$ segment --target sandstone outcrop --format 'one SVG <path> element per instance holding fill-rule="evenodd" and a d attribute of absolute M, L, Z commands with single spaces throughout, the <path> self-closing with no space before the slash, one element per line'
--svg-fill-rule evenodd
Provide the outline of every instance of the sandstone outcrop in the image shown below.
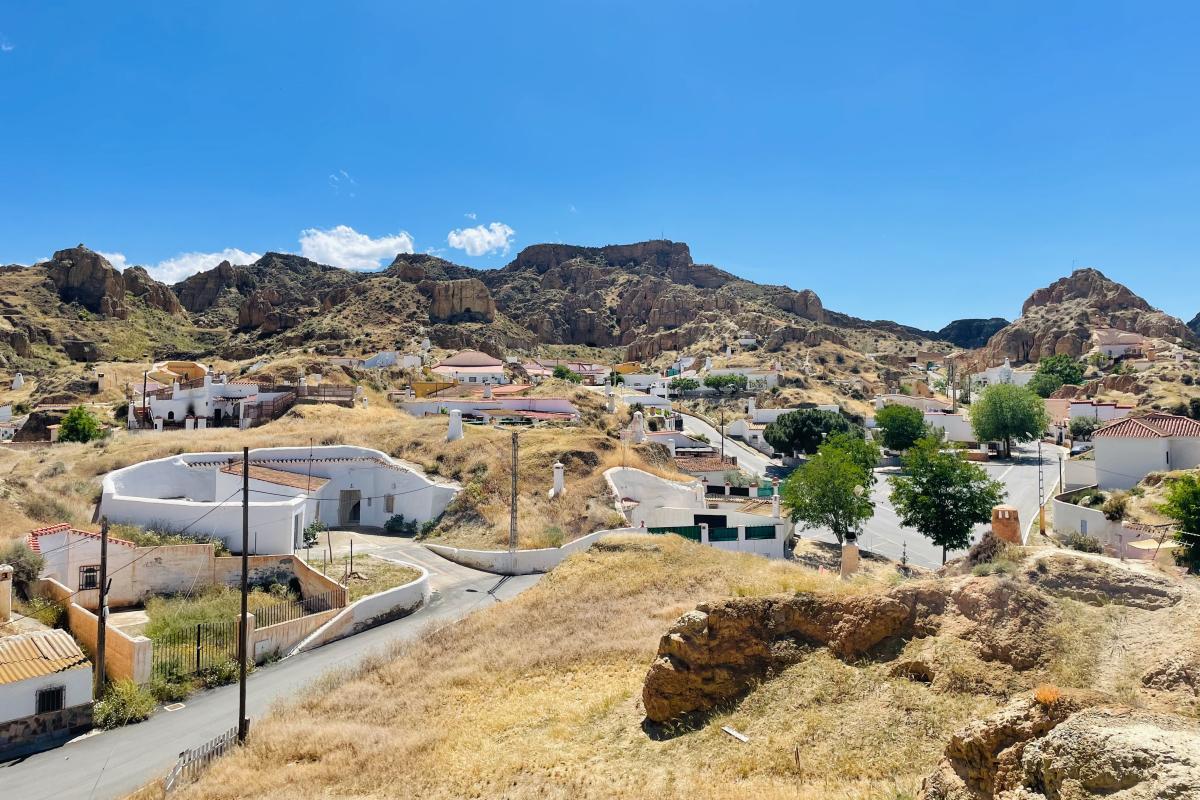
<path fill-rule="evenodd" d="M 194 313 L 205 311 L 213 306 L 223 291 L 229 288 L 239 288 L 239 276 L 235 267 L 226 260 L 211 269 L 197 273 L 176 284 L 174 289 L 180 303 L 187 310 Z"/>
<path fill-rule="evenodd" d="M 1065 695 L 1043 702 L 1027 697 L 1019 698 L 992 716 L 978 721 L 952 736 L 938 769 L 924 783 L 920 797 L 929 800 L 1085 800 L 1114 797 L 1131 800 L 1200 798 L 1200 729 L 1194 721 L 1168 715 L 1124 708 L 1097 707 L 1098 698 L 1084 695 Z"/>
<path fill-rule="evenodd" d="M 302 321 L 298 315 L 275 308 L 275 304 L 281 302 L 282 298 L 276 289 L 266 289 L 253 292 L 241 305 L 238 312 L 238 327 L 244 329 L 257 329 L 264 333 L 271 334 L 294 327 Z"/>
<path fill-rule="evenodd" d="M 1181 691 L 1194 696 L 1200 695 L 1200 653 L 1189 650 L 1184 650 L 1157 663 L 1143 674 L 1141 682 L 1144 687 L 1161 691 Z"/>
<path fill-rule="evenodd" d="M 985 357 L 989 364 L 1000 364 L 1006 357 L 1017 363 L 1036 361 L 1048 356 L 1062 354 L 1078 357 L 1090 347 L 1092 330 L 1103 328 L 1113 328 L 1140 333 L 1147 337 L 1195 339 L 1193 332 L 1180 320 L 1151 307 L 1146 301 L 1121 284 L 1111 280 L 1095 269 L 1080 269 L 1048 286 L 1034 291 L 1022 306 L 1022 317 L 995 333 L 987 343 Z"/>
<path fill-rule="evenodd" d="M 159 309 L 170 314 L 177 314 L 183 311 L 182 306 L 173 291 L 165 285 L 153 279 L 142 266 L 134 266 L 128 268 L 122 273 L 122 277 L 126 292 L 130 295 L 141 298 L 148 306 Z"/>
<path fill-rule="evenodd" d="M 417 288 L 429 301 L 428 315 L 432 322 L 493 322 L 496 317 L 496 305 L 486 285 L 478 279 L 471 278 L 458 280 L 440 281 L 425 280 L 417 284 Z"/>
<path fill-rule="evenodd" d="M 41 265 L 59 296 L 64 302 L 77 303 L 92 312 L 118 319 L 127 319 L 128 309 L 125 302 L 125 284 L 121 274 L 101 255 L 80 244 L 76 247 L 55 252 L 51 260 Z"/>
<path fill-rule="evenodd" d="M 1053 594 L 1064 596 L 1095 605 L 1113 603 L 1143 609 L 1160 609 L 1176 605 L 1182 597 L 1182 590 L 1178 585 L 1166 578 L 1107 563 L 1096 559 L 1062 556 L 1046 556 L 1038 560 L 1037 567 L 1028 571 L 1028 581 Z"/>
<path fill-rule="evenodd" d="M 1199 337 L 1200 335 L 1200 313 L 1198 313 L 1192 320 L 1187 323 L 1188 328 Z"/>
<path fill-rule="evenodd" d="M 962 319 L 952 321 L 938 332 L 939 338 L 949 342 L 960 348 L 969 349 L 984 347 L 992 336 L 1010 323 L 1004 318 L 997 317 L 985 319 Z"/>
<path fill-rule="evenodd" d="M 967 643 L 983 661 L 999 661 L 1018 671 L 1042 664 L 1047 649 L 1043 626 L 1056 615 L 1045 597 L 1018 582 L 993 578 L 969 578 L 951 584 L 928 581 L 908 583 L 881 595 L 837 596 L 802 593 L 788 597 L 742 598 L 701 605 L 679 618 L 660 641 L 657 655 L 644 681 L 642 698 L 647 718 L 655 724 L 708 712 L 743 696 L 751 687 L 776 671 L 798 661 L 812 647 L 824 647 L 846 661 L 866 656 L 886 642 L 946 634 Z M 932 680 L 928 673 L 919 679 Z"/>

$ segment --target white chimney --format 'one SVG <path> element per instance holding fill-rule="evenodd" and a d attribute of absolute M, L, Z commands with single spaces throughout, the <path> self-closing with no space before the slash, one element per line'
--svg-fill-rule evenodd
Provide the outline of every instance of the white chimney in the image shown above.
<path fill-rule="evenodd" d="M 667 444 L 671 457 L 674 458 L 676 457 L 677 444 L 673 436 L 671 436 L 666 440 Z"/>
<path fill-rule="evenodd" d="M 772 516 L 775 518 L 780 518 L 780 509 L 779 480 L 775 477 L 772 481 Z"/>
<path fill-rule="evenodd" d="M 11 618 L 12 600 L 12 593 L 14 568 L 7 564 L 0 564 L 0 623 L 6 622 Z"/>
<path fill-rule="evenodd" d="M 556 462 L 553 466 L 553 487 L 549 493 L 549 498 L 555 498 L 561 496 L 565 493 L 564 466 L 561 462 Z"/>
<path fill-rule="evenodd" d="M 637 411 L 633 413 L 632 430 L 632 440 L 634 444 L 639 444 L 644 442 L 646 438 L 645 429 L 643 419 L 643 415 L 641 411 Z"/>
<path fill-rule="evenodd" d="M 493 394 L 492 385 L 489 383 L 485 383 L 483 390 L 483 399 L 493 399 Z"/>
<path fill-rule="evenodd" d="M 756 398 L 752 395 L 748 400 L 747 407 L 747 411 L 748 415 L 753 416 L 756 410 Z"/>
<path fill-rule="evenodd" d="M 449 412 L 449 424 L 446 442 L 456 441 L 463 438 L 462 412 L 458 409 L 451 409 Z"/>
<path fill-rule="evenodd" d="M 607 407 L 607 412 L 610 414 L 614 414 L 616 411 L 616 396 L 611 394 L 608 396 Z"/>
<path fill-rule="evenodd" d="M 13 378 L 11 386 L 12 390 L 18 390 L 24 387 L 24 380 L 22 372 L 17 372 Z"/>

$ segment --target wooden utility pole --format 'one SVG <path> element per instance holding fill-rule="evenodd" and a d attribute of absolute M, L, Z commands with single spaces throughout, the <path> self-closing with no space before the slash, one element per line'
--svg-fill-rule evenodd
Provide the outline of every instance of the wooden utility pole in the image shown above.
<path fill-rule="evenodd" d="M 239 626 L 238 656 L 239 660 L 239 696 L 238 743 L 244 744 L 247 733 L 246 697 L 248 649 L 248 579 L 249 513 L 249 447 L 243 447 L 242 521 L 243 525 L 241 560 L 241 612 Z"/>
<path fill-rule="evenodd" d="M 510 555 L 514 555 L 517 548 L 518 540 L 517 516 L 518 510 L 518 454 L 519 444 L 518 433 L 515 429 L 512 433 L 511 458 L 511 497 L 509 543 Z"/>
<path fill-rule="evenodd" d="M 107 600 L 108 522 L 105 516 L 101 521 L 101 535 L 98 608 L 95 680 L 94 696 L 98 699 L 102 696 L 105 687 L 106 677 L 105 661 L 106 647 Z"/>

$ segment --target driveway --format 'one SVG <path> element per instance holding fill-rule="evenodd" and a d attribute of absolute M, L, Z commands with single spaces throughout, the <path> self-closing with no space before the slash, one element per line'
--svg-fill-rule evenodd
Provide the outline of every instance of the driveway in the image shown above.
<path fill-rule="evenodd" d="M 90 735 L 66 745 L 0 766 L 0 782 L 4 797 L 25 800 L 79 800 L 122 797 L 168 772 L 181 751 L 199 746 L 236 725 L 239 687 L 235 684 L 191 696 L 182 710 L 172 712 L 160 711 L 147 722 L 112 731 Z M 430 603 L 410 616 L 256 670 L 248 679 L 248 712 L 252 720 L 261 717 L 272 705 L 302 695 L 305 686 L 327 671 L 348 672 L 364 657 L 399 642 L 415 639 L 426 631 L 448 625 L 477 610 L 511 598 L 538 581 L 538 574 L 504 579 L 447 562 L 409 540 L 378 536 L 385 542 L 373 542 L 370 534 L 355 533 L 355 551 L 419 562 L 429 570 L 434 593 Z"/>
<path fill-rule="evenodd" d="M 872 496 L 875 501 L 875 513 L 859 540 L 859 547 L 898 561 L 906 552 L 909 562 L 923 567 L 936 568 L 941 566 L 941 549 L 933 545 L 915 530 L 902 527 L 888 500 L 891 488 L 887 478 L 896 471 L 879 470 Z M 1038 464 L 1036 443 L 1015 448 L 1013 460 L 990 462 L 982 465 L 989 475 L 1003 483 L 1008 493 L 1005 502 L 1017 508 L 1023 532 L 1036 519 L 1038 508 Z M 1058 455 L 1062 448 L 1043 445 L 1043 464 L 1046 499 L 1053 494 L 1058 475 Z M 802 530 L 797 526 L 797 537 L 832 542 L 837 541 L 828 529 Z M 976 526 L 973 542 L 990 528 L 990 523 Z M 966 551 L 950 551 L 948 558 L 956 557 Z"/>

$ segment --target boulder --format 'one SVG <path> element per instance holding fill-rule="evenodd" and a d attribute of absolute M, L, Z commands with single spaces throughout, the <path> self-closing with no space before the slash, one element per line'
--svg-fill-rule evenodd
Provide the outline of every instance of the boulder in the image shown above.
<path fill-rule="evenodd" d="M 90 311 L 109 317 L 125 320 L 128 316 L 128 309 L 125 303 L 125 285 L 121 274 L 101 255 L 81 245 L 56 252 L 50 261 L 39 265 L 44 270 L 59 296 L 64 302 L 77 303 Z"/>

